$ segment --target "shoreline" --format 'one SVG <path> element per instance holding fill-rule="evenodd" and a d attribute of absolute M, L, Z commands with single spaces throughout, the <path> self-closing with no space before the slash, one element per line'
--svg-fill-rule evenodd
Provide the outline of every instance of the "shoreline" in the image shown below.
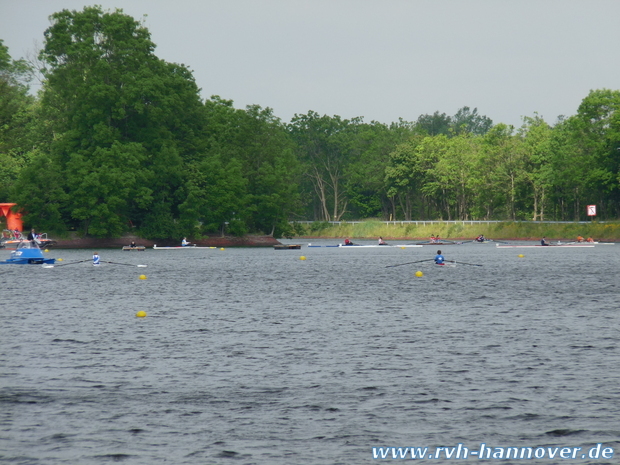
<path fill-rule="evenodd" d="M 126 235 L 119 238 L 85 238 L 75 237 L 67 239 L 56 239 L 54 244 L 51 246 L 55 249 L 100 249 L 121 248 L 128 245 L 133 241 L 139 246 L 151 248 L 155 245 L 162 246 L 181 246 L 181 241 L 169 240 L 153 240 L 143 239 L 134 235 Z M 211 237 L 189 241 L 199 246 L 208 247 L 271 247 L 281 244 L 278 240 L 270 236 L 255 236 L 250 235 L 242 237 L 224 236 Z"/>

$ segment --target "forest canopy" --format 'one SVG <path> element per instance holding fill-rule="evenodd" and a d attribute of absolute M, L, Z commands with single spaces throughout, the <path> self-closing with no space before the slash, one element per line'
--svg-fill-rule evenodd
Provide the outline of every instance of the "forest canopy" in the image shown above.
<path fill-rule="evenodd" d="M 592 89 L 573 115 L 550 123 L 536 114 L 524 118 L 520 128 L 497 123 L 466 105 L 451 116 L 438 112 L 420 115 L 416 122 L 365 122 L 362 116 L 349 119 L 310 112 L 296 114 L 289 123 L 281 121 L 271 109 L 253 105 L 238 110 L 231 101 L 216 95 L 204 100 L 189 67 L 158 59 L 149 31 L 140 23 L 120 10 L 104 11 L 98 6 L 52 14 L 39 55 L 43 84 L 37 96 L 30 95 L 28 84 L 35 67 L 23 59 L 15 60 L 0 39 L 0 201 L 18 203 L 27 225 L 50 231 L 73 231 L 96 237 L 117 237 L 131 230 L 146 238 L 202 237 L 211 234 L 291 234 L 292 220 L 322 221 L 373 218 L 396 220 L 583 220 L 589 203 L 597 205 L 599 219 L 616 219 L 620 214 L 620 90 Z"/>

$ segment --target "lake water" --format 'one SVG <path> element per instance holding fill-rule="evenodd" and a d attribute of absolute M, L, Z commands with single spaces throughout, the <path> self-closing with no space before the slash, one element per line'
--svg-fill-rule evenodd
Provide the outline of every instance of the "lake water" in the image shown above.
<path fill-rule="evenodd" d="M 357 464 L 385 462 L 373 458 L 372 447 L 453 447 L 460 443 L 472 450 L 484 443 L 489 447 L 582 447 L 585 451 L 600 443 L 617 451 L 613 460 L 572 460 L 579 463 L 617 463 L 620 456 L 620 384 L 619 281 L 620 245 L 585 248 L 497 249 L 492 243 L 441 246 L 446 259 L 473 264 L 446 268 L 424 263 L 385 268 L 395 264 L 432 258 L 439 247 L 338 249 L 309 248 L 299 250 L 248 249 L 212 249 L 130 252 L 99 250 L 102 260 L 145 265 L 149 268 L 109 264 L 93 267 L 89 262 L 45 269 L 39 266 L 2 266 L 0 308 L 0 462 L 23 464 L 97 464 L 123 462 L 129 464 Z M 65 259 L 62 263 L 91 258 L 90 250 L 52 250 L 45 256 Z M 546 459 L 507 463 L 557 463 Z M 325 246 L 337 241 L 311 241 Z M 454 463 L 440 458 L 431 463 Z M 143 309 L 146 319 L 134 316 Z"/>

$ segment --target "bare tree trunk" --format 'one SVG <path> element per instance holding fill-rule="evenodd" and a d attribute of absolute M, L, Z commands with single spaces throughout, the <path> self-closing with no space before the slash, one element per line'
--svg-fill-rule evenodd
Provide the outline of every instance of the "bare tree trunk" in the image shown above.
<path fill-rule="evenodd" d="M 330 221 L 330 216 L 329 211 L 327 205 L 326 192 L 326 188 L 324 180 L 315 168 L 312 176 L 314 189 L 319 199 L 321 208 L 321 212 L 322 220 L 326 221 Z"/>

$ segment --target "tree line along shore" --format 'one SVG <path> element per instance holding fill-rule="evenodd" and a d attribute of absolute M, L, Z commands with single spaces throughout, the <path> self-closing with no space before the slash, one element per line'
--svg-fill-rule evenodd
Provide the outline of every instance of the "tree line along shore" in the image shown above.
<path fill-rule="evenodd" d="M 439 112 L 420 115 L 416 120 L 387 123 L 319 114 L 311 110 L 294 115 L 290 122 L 281 121 L 270 108 L 252 104 L 243 109 L 234 108 L 233 101 L 215 95 L 203 99 L 189 66 L 164 61 L 155 54 L 156 45 L 144 24 L 119 10 L 105 11 L 99 6 L 87 6 L 82 11 L 62 10 L 52 15 L 36 60 L 13 59 L 0 37 L 0 201 L 18 203 L 25 225 L 59 236 L 73 230 L 83 237 L 110 238 L 130 233 L 152 240 L 257 234 L 284 237 L 299 235 L 293 219 L 308 219 L 320 222 L 371 218 L 390 219 L 540 221 L 578 221 L 588 219 L 587 206 L 596 204 L 598 221 L 620 219 L 620 90 L 596 89 L 584 97 L 575 114 L 549 122 L 536 113 L 523 119 L 521 128 L 496 122 L 466 105 L 452 115 Z M 343 229 L 341 236 L 423 237 L 433 234 L 454 238 L 484 234 L 490 237 L 572 237 L 578 234 L 610 239 L 608 230 L 588 232 L 583 226 L 569 232 L 561 226 L 546 225 L 530 231 L 476 228 L 465 233 L 449 229 L 374 228 L 372 235 Z M 30 92 L 29 83 L 35 74 L 43 84 L 37 96 Z"/>

